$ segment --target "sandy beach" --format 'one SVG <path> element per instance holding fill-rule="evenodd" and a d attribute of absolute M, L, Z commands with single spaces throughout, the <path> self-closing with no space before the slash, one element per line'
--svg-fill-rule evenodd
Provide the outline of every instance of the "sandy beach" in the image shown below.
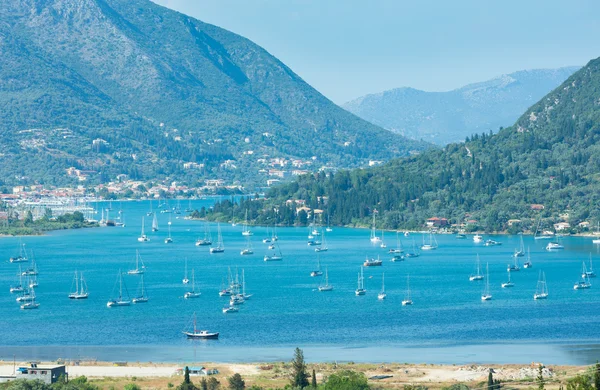
<path fill-rule="evenodd" d="M 533 362 L 528 365 L 469 365 L 457 366 L 453 365 L 401 364 L 354 364 L 316 363 L 308 365 L 309 371 L 315 370 L 318 380 L 322 380 L 333 373 L 348 369 L 364 373 L 372 383 L 376 383 L 383 388 L 400 388 L 407 384 L 425 384 L 430 388 L 439 388 L 456 383 L 465 383 L 472 386 L 487 380 L 488 373 L 492 368 L 495 378 L 519 388 L 534 386 L 540 362 Z M 169 383 L 176 384 L 182 380 L 181 371 L 182 365 L 173 364 L 129 363 L 125 366 L 119 366 L 106 362 L 81 362 L 77 365 L 67 363 L 67 370 L 71 379 L 83 375 L 102 388 L 118 386 L 134 381 L 143 388 L 167 388 Z M 283 387 L 288 381 L 289 363 L 276 363 L 262 364 L 254 363 L 240 364 L 218 363 L 190 363 L 189 366 L 216 369 L 220 372 L 215 377 L 222 383 L 235 372 L 241 374 L 248 383 L 271 387 Z M 543 374 L 547 381 L 547 388 L 557 388 L 568 379 L 586 370 L 588 366 L 546 366 L 543 370 Z M 15 370 L 12 362 L 0 361 L 0 376 L 12 375 Z M 55 365 L 56 362 L 42 362 L 37 366 Z M 16 362 L 16 367 L 28 366 L 27 362 Z M 200 381 L 200 376 L 194 376 L 193 381 Z M 377 376 L 386 376 L 381 379 L 373 378 Z"/>

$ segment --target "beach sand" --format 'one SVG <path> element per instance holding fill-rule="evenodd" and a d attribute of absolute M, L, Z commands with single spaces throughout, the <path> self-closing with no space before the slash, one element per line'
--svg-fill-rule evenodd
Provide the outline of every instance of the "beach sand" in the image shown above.
<path fill-rule="evenodd" d="M 379 375 L 391 376 L 384 379 L 369 379 L 372 383 L 387 389 L 401 388 L 407 384 L 420 384 L 432 389 L 438 389 L 456 383 L 466 383 L 470 388 L 486 382 L 490 368 L 494 371 L 494 378 L 511 384 L 513 388 L 537 387 L 536 381 L 539 363 L 534 362 L 529 365 L 466 365 L 462 366 L 415 364 L 352 364 L 318 363 L 308 364 L 308 373 L 315 369 L 319 383 L 333 373 L 347 369 L 362 372 L 369 378 Z M 71 379 L 83 375 L 101 388 L 121 388 L 128 383 L 135 382 L 143 389 L 169 388 L 169 383 L 176 385 L 182 381 L 181 366 L 175 364 L 129 363 L 125 366 L 119 366 L 106 362 L 81 362 L 77 365 L 67 363 L 67 370 Z M 223 384 L 227 384 L 227 378 L 235 373 L 240 373 L 248 385 L 255 384 L 269 388 L 282 387 L 288 383 L 290 364 L 286 363 L 274 363 L 262 364 L 254 363 L 240 364 L 218 363 L 190 363 L 189 366 L 220 370 L 219 374 L 214 376 Z M 557 388 L 569 378 L 586 371 L 587 366 L 546 366 L 543 372 L 547 381 L 546 388 L 551 389 Z M 14 374 L 12 362 L 0 361 L 0 376 Z M 29 366 L 24 362 L 17 362 L 16 367 Z M 193 382 L 199 382 L 202 377 L 192 376 Z M 38 363 L 40 367 L 57 363 Z"/>

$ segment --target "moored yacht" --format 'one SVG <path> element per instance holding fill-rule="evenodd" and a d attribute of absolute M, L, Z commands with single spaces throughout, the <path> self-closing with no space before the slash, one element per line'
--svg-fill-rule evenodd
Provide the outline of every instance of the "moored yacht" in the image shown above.
<path fill-rule="evenodd" d="M 370 259 L 367 257 L 363 264 L 363 266 L 367 267 L 376 266 L 382 266 L 383 262 L 383 261 L 379 259 L 379 257 L 376 259 L 372 258 Z"/>
<path fill-rule="evenodd" d="M 183 331 L 183 335 L 184 333 L 188 338 L 197 339 L 218 339 L 219 335 L 219 332 L 210 332 L 206 330 L 198 330 L 196 324 L 196 314 L 194 311 L 193 320 L 193 330 L 191 331 Z"/>
<path fill-rule="evenodd" d="M 361 266 L 360 272 L 358 275 L 358 283 L 357 288 L 355 291 L 355 295 L 358 296 L 364 295 L 366 294 L 366 290 L 364 287 L 364 282 L 363 269 Z"/>
<path fill-rule="evenodd" d="M 128 295 L 126 287 L 125 288 L 126 295 L 124 297 L 123 293 L 123 289 L 124 285 L 121 270 L 119 270 L 118 279 L 119 289 L 119 293 L 117 298 L 111 299 L 107 302 L 107 307 L 111 308 L 112 307 L 129 306 L 131 302 Z"/>
<path fill-rule="evenodd" d="M 546 282 L 545 273 L 541 271 L 539 273 L 539 277 L 536 288 L 536 292 L 534 294 L 534 300 L 545 299 L 548 297 L 548 290 Z"/>
<path fill-rule="evenodd" d="M 78 274 L 76 270 L 72 286 L 73 284 L 75 288 L 68 296 L 69 299 L 87 299 L 89 295 L 88 289 L 82 273 Z"/>

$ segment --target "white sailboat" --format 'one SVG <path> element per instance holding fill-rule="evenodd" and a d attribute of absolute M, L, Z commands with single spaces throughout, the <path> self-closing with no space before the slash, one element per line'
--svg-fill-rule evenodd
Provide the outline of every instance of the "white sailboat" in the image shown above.
<path fill-rule="evenodd" d="M 326 266 L 325 277 L 325 284 L 323 285 L 319 285 L 318 290 L 322 292 L 328 291 L 332 291 L 333 290 L 333 286 L 329 284 L 328 277 L 328 270 Z"/>
<path fill-rule="evenodd" d="M 550 234 L 549 232 L 544 231 L 540 231 L 542 219 L 540 214 L 540 217 L 537 224 L 535 233 L 534 234 L 534 238 L 535 240 L 548 239 L 552 239 L 554 234 Z"/>
<path fill-rule="evenodd" d="M 19 243 L 19 253 L 16 257 L 12 257 L 8 260 L 12 263 L 19 263 L 28 262 L 29 260 L 27 256 L 25 248 L 25 244 L 22 243 L 20 238 Z"/>
<path fill-rule="evenodd" d="M 489 273 L 489 264 L 486 263 L 486 282 L 484 290 L 481 296 L 481 300 L 484 301 L 491 300 L 492 296 L 490 292 Z"/>
<path fill-rule="evenodd" d="M 88 289 L 82 273 L 78 274 L 77 270 L 75 272 L 74 279 L 72 285 L 72 292 L 68 296 L 69 299 L 87 299 L 89 295 Z M 73 284 L 75 288 L 73 289 Z"/>
<path fill-rule="evenodd" d="M 539 273 L 539 277 L 536 288 L 536 292 L 534 294 L 534 300 L 545 299 L 547 299 L 548 295 L 548 290 L 545 275 L 545 273 L 541 271 Z"/>
<path fill-rule="evenodd" d="M 281 261 L 283 260 L 282 253 L 281 251 L 278 243 L 273 244 L 273 251 L 272 253 L 268 252 L 267 253 L 264 257 L 264 261 L 266 262 L 273 261 Z"/>
<path fill-rule="evenodd" d="M 407 290 L 406 295 L 402 302 L 402 306 L 412 305 L 413 303 L 411 297 L 410 282 L 409 275 L 407 275 Z"/>
<path fill-rule="evenodd" d="M 328 246 L 326 240 L 325 233 L 323 230 L 321 234 L 322 237 L 321 244 L 315 248 L 315 252 L 324 252 L 328 251 Z"/>
<path fill-rule="evenodd" d="M 405 254 L 405 258 L 415 258 L 420 256 L 420 254 L 417 248 L 415 241 L 413 237 L 412 247 L 412 251 L 408 252 Z"/>
<path fill-rule="evenodd" d="M 125 286 L 125 291 L 126 295 L 124 297 L 123 292 L 124 284 L 121 271 L 120 269 L 118 275 L 119 293 L 117 299 L 110 299 L 107 303 L 107 307 L 112 307 L 129 306 L 131 302 L 129 299 L 129 295 Z M 114 288 L 113 291 L 114 293 Z"/>
<path fill-rule="evenodd" d="M 157 217 L 158 216 L 154 215 L 152 223 L 152 232 L 156 232 L 160 229 L 159 228 Z"/>
<path fill-rule="evenodd" d="M 210 248 L 210 253 L 223 253 L 224 251 L 224 247 L 220 224 L 218 223 L 217 225 L 218 237 L 216 246 Z"/>
<path fill-rule="evenodd" d="M 363 268 L 361 267 L 358 275 L 358 279 L 357 288 L 355 291 L 355 295 L 358 296 L 364 295 L 366 294 L 366 290 L 364 287 L 364 283 Z"/>
<path fill-rule="evenodd" d="M 600 236 L 600 222 L 598 222 L 596 232 L 594 233 L 596 236 Z M 598 238 L 594 238 L 592 241 L 593 244 L 600 244 L 600 237 L 596 237 Z"/>
<path fill-rule="evenodd" d="M 24 310 L 34 309 L 38 309 L 40 305 L 40 304 L 36 302 L 35 291 L 34 289 L 31 289 L 29 295 L 29 299 L 24 303 L 20 305 L 20 308 Z"/>
<path fill-rule="evenodd" d="M 477 281 L 485 279 L 484 278 L 482 274 L 481 276 L 480 265 L 480 259 L 478 253 L 477 256 L 477 267 L 476 272 L 475 274 L 471 274 L 469 278 L 470 281 Z"/>
<path fill-rule="evenodd" d="M 171 236 L 171 226 L 172 224 L 171 215 L 169 215 L 168 228 L 168 237 L 164 239 L 165 244 L 168 244 L 173 242 L 173 240 Z"/>
<path fill-rule="evenodd" d="M 384 278 L 385 276 L 383 272 L 382 274 L 382 288 L 378 295 L 378 300 L 384 300 L 387 296 L 387 294 L 385 292 L 385 285 Z"/>
<path fill-rule="evenodd" d="M 328 214 L 327 219 L 327 224 L 326 231 L 328 232 L 332 232 L 333 230 L 330 226 L 330 218 Z"/>
<path fill-rule="evenodd" d="M 266 237 L 261 241 L 264 243 L 270 243 L 272 242 L 272 238 L 269 234 L 269 226 L 267 226 L 266 229 Z"/>
<path fill-rule="evenodd" d="M 311 277 L 315 277 L 323 275 L 323 273 L 321 270 L 320 257 L 318 253 L 317 254 L 317 269 L 312 271 L 311 271 L 310 275 Z"/>
<path fill-rule="evenodd" d="M 142 217 L 142 220 L 141 233 L 140 237 L 137 238 L 138 242 L 148 242 L 149 240 L 149 239 L 145 233 L 144 230 L 144 217 Z"/>
<path fill-rule="evenodd" d="M 507 271 L 510 272 L 516 272 L 520 271 L 520 267 L 517 256 L 513 256 L 514 258 L 514 264 L 511 264 L 507 265 Z"/>
<path fill-rule="evenodd" d="M 32 251 L 31 262 L 31 266 L 23 271 L 21 274 L 24 276 L 36 276 L 38 275 L 38 271 L 35 259 Z"/>
<path fill-rule="evenodd" d="M 212 240 L 209 227 L 207 223 L 205 223 L 204 226 L 204 237 L 202 238 L 198 238 L 196 241 L 195 245 L 198 246 L 205 246 L 212 245 Z"/>
<path fill-rule="evenodd" d="M 402 246 L 399 235 L 399 232 L 396 232 L 396 248 L 393 248 L 389 249 L 389 253 L 394 254 L 400 254 L 404 252 L 402 248 Z"/>
<path fill-rule="evenodd" d="M 574 289 L 576 290 L 583 289 L 587 289 L 591 288 L 591 283 L 588 276 L 587 275 L 587 270 L 585 264 L 585 262 L 582 262 L 582 265 L 581 280 L 580 280 L 574 284 Z"/>
<path fill-rule="evenodd" d="M 596 276 L 595 272 L 593 270 L 592 256 L 590 252 L 589 258 L 590 266 L 589 270 L 586 270 L 584 274 L 582 274 L 582 277 L 593 278 L 597 277 Z"/>
<path fill-rule="evenodd" d="M 246 291 L 245 275 L 245 271 L 246 270 L 242 269 L 242 290 L 241 295 L 244 300 L 247 300 L 251 298 L 252 296 L 252 294 L 247 294 Z"/>
<path fill-rule="evenodd" d="M 184 279 L 183 277 L 182 282 L 184 285 L 189 283 L 188 275 L 187 258 L 185 258 L 185 264 Z"/>
<path fill-rule="evenodd" d="M 508 281 L 501 284 L 502 289 L 503 288 L 507 288 L 514 287 L 514 283 L 511 280 L 511 270 L 509 269 L 507 270 L 508 276 Z"/>
<path fill-rule="evenodd" d="M 135 275 L 142 274 L 145 272 L 145 268 L 146 268 L 139 254 L 139 250 L 136 250 L 135 268 L 127 271 L 129 272 L 126 272 L 130 275 Z M 140 267 L 140 263 L 141 261 L 141 265 Z"/>
<path fill-rule="evenodd" d="M 22 279 L 22 271 L 20 265 L 19 268 L 19 272 L 18 274 L 19 280 L 18 284 L 10 287 L 10 293 L 23 293 L 24 291 L 24 289 Z"/>
<path fill-rule="evenodd" d="M 521 232 L 520 237 L 520 248 L 515 250 L 513 254 L 513 257 L 522 257 L 525 255 L 524 246 L 523 236 Z"/>
<path fill-rule="evenodd" d="M 136 297 L 132 299 L 133 303 L 137 304 L 138 303 L 144 303 L 148 302 L 149 299 L 147 295 L 145 289 L 144 280 L 144 276 L 142 273 L 140 281 L 140 285 L 138 288 L 138 293 Z"/>
<path fill-rule="evenodd" d="M 373 243 L 379 243 L 381 240 L 381 238 L 376 235 L 376 212 L 374 212 L 373 215 L 373 222 L 372 226 L 371 233 L 370 241 Z"/>
<path fill-rule="evenodd" d="M 381 239 L 380 248 L 385 249 L 383 248 L 387 248 L 387 245 L 385 244 L 384 237 L 384 230 L 381 230 Z"/>
<path fill-rule="evenodd" d="M 249 236 L 253 235 L 252 231 L 248 228 L 248 210 L 246 210 L 245 215 L 245 220 L 242 233 L 243 236 Z"/>
<path fill-rule="evenodd" d="M 475 243 L 479 243 L 483 241 L 483 236 L 478 234 L 475 234 L 473 237 L 474 244 Z"/>
<path fill-rule="evenodd" d="M 150 204 L 150 210 L 145 214 L 148 216 L 152 216 L 154 214 L 152 206 L 152 202 L 151 198 L 149 202 Z"/>
<path fill-rule="evenodd" d="M 528 246 L 527 255 L 527 259 L 524 264 L 524 268 L 532 268 L 533 266 L 531 260 L 530 254 L 530 250 Z"/>
<path fill-rule="evenodd" d="M 433 234 L 430 230 L 429 235 L 429 243 L 425 243 L 425 237 L 423 234 L 423 243 L 421 247 L 421 250 L 434 250 L 438 248 L 437 240 L 435 238 Z"/>
<path fill-rule="evenodd" d="M 193 331 L 185 331 L 181 332 L 186 335 L 188 337 L 186 338 L 197 339 L 218 339 L 219 335 L 219 332 L 211 332 L 204 330 L 198 330 L 196 324 L 196 314 L 194 311 L 193 318 Z"/>
<path fill-rule="evenodd" d="M 240 252 L 240 255 L 250 255 L 254 254 L 251 242 L 250 236 L 247 236 L 246 239 L 246 245 L 244 249 Z"/>
<path fill-rule="evenodd" d="M 196 298 L 200 297 L 201 293 L 196 291 L 195 288 L 195 271 L 196 270 L 192 269 L 192 286 L 191 291 L 186 292 L 184 295 L 184 297 L 185 299 Z"/>

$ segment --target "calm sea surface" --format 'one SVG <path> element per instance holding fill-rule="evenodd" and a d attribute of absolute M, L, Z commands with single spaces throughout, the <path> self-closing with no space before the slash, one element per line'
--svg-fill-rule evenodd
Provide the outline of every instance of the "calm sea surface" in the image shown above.
<path fill-rule="evenodd" d="M 0 359 L 16 357 L 35 359 L 76 358 L 165 361 L 201 360 L 243 361 L 290 360 L 294 346 L 304 347 L 308 360 L 383 361 L 449 363 L 476 362 L 528 362 L 539 359 L 547 363 L 589 364 L 597 359 L 600 340 L 600 284 L 578 292 L 572 288 L 579 277 L 583 260 L 589 266 L 589 253 L 600 264 L 600 249 L 587 238 L 564 238 L 565 251 L 546 252 L 547 241 L 525 237 L 525 247 L 530 249 L 533 268 L 511 273 L 515 288 L 503 289 L 499 285 L 508 278 L 506 269 L 519 242 L 519 236 L 494 236 L 503 246 L 489 247 L 473 243 L 472 236 L 460 241 L 451 235 L 436 235 L 440 249 L 421 253 L 421 257 L 393 263 L 389 251 L 370 244 L 368 230 L 337 228 L 326 236 L 330 251 L 321 254 L 321 266 L 329 270 L 329 282 L 336 288 L 329 293 L 317 291 L 319 280 L 308 275 L 316 266 L 316 253 L 307 244 L 307 228 L 279 228 L 277 232 L 284 261 L 264 263 L 266 228 L 253 228 L 254 256 L 239 255 L 245 244 L 241 226 L 222 225 L 226 253 L 210 255 L 207 247 L 196 247 L 193 242 L 203 234 L 203 222 L 185 220 L 172 214 L 172 244 L 166 245 L 168 214 L 158 214 L 160 231 L 150 232 L 151 218 L 146 217 L 146 230 L 151 242 L 138 243 L 142 218 L 149 209 L 149 202 L 113 202 L 112 216 L 122 207 L 126 227 L 87 229 L 54 232 L 44 237 L 23 237 L 27 249 L 34 251 L 39 271 L 38 310 L 21 310 L 8 288 L 17 282 L 18 264 L 10 264 L 8 258 L 18 253 L 19 238 L 0 238 Z M 134 268 L 136 248 L 146 265 L 145 281 L 150 303 L 107 309 L 106 304 L 113 291 L 118 272 Z M 217 295 L 230 267 L 233 272 L 245 270 L 247 292 L 254 295 L 234 314 L 223 314 L 221 310 L 228 300 Z M 188 341 L 180 332 L 190 325 L 193 312 L 197 312 L 199 328 L 222 333 L 218 341 Z M 75 270 L 83 271 L 89 287 L 90 299 L 75 302 L 67 299 Z M 475 271 L 477 253 L 481 260 L 483 273 L 488 262 L 492 301 L 482 302 L 480 298 L 485 282 L 469 282 L 469 275 Z M 366 296 L 355 297 L 357 274 L 366 256 L 382 258 L 384 266 L 364 268 Z M 182 295 L 190 288 L 182 284 L 185 257 L 190 271 L 195 270 L 197 288 L 203 293 L 199 299 L 185 300 Z M 545 271 L 550 295 L 547 301 L 533 301 L 539 269 Z M 131 297 L 136 294 L 140 277 L 128 275 L 123 277 Z M 414 306 L 402 307 L 408 273 Z M 421 244 L 421 234 L 400 238 L 405 249 L 411 247 L 413 238 Z M 384 272 L 387 300 L 376 300 Z M 396 246 L 395 233 L 384 235 L 389 248 Z M 193 201 L 193 208 L 210 205 L 212 200 Z M 212 237 L 216 241 L 216 225 L 211 225 Z"/>

